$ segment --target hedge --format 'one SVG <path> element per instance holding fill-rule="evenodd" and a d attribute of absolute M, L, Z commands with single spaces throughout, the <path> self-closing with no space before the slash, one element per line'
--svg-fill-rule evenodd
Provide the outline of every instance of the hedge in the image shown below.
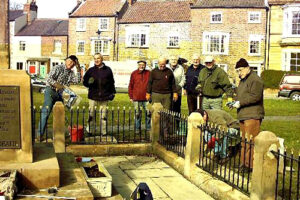
<path fill-rule="evenodd" d="M 265 88 L 278 89 L 279 87 L 280 82 L 284 74 L 289 73 L 296 74 L 300 74 L 299 72 L 289 72 L 285 71 L 271 70 L 265 70 L 261 73 L 261 77 L 264 83 L 264 86 Z"/>

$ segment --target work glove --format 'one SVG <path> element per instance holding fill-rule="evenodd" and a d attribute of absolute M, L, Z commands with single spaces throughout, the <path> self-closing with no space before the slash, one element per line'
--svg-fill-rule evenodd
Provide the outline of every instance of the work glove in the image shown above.
<path fill-rule="evenodd" d="M 178 94 L 177 93 L 173 93 L 173 100 L 175 103 L 178 99 Z"/>
<path fill-rule="evenodd" d="M 146 100 L 149 101 L 151 97 L 151 94 L 147 93 L 146 94 Z"/>
<path fill-rule="evenodd" d="M 225 105 L 231 109 L 236 108 L 238 108 L 236 109 L 240 108 L 240 102 L 238 101 L 232 101 L 234 102 L 229 102 Z"/>
<path fill-rule="evenodd" d="M 56 91 L 60 91 L 64 89 L 64 86 L 61 84 L 57 82 L 56 83 L 55 82 L 53 86 L 56 88 Z"/>
<path fill-rule="evenodd" d="M 88 84 L 90 85 L 94 83 L 94 81 L 95 81 L 93 77 L 90 77 L 88 80 Z"/>

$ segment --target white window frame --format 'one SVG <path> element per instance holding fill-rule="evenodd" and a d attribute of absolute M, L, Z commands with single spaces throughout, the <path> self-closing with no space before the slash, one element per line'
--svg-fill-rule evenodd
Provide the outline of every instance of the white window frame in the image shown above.
<path fill-rule="evenodd" d="M 26 41 L 19 41 L 19 51 L 26 51 Z"/>
<path fill-rule="evenodd" d="M 223 16 L 222 12 L 218 12 L 214 11 L 215 12 L 211 12 L 210 15 L 210 23 L 219 24 L 223 22 Z M 221 20 L 219 21 L 213 21 L 213 16 L 215 15 L 221 15 Z"/>
<path fill-rule="evenodd" d="M 300 53 L 300 49 L 285 49 L 287 50 L 283 50 L 282 53 L 282 71 L 291 71 L 291 54 L 294 53 Z"/>
<path fill-rule="evenodd" d="M 256 72 L 257 70 L 257 75 L 260 76 L 261 76 L 261 63 L 255 62 L 251 63 L 253 62 L 249 62 L 249 66 L 251 70 L 253 68 L 257 68 Z"/>
<path fill-rule="evenodd" d="M 215 64 L 222 69 L 227 73 L 228 71 L 228 65 L 226 64 L 221 63 L 219 64 Z M 222 66 L 223 66 L 223 67 L 222 68 Z"/>
<path fill-rule="evenodd" d="M 248 23 L 261 23 L 261 12 L 257 11 L 249 11 L 248 14 Z M 251 15 L 256 15 L 254 16 L 258 15 L 258 19 L 256 20 L 251 20 Z"/>
<path fill-rule="evenodd" d="M 179 47 L 180 38 L 178 34 L 172 34 L 168 36 L 168 40 L 167 47 L 170 48 L 179 48 L 180 46 Z M 171 41 L 173 37 L 175 39 L 176 36 L 177 38 L 177 45 L 173 46 L 169 44 L 171 44 L 171 42 L 176 43 L 173 41 Z"/>
<path fill-rule="evenodd" d="M 110 53 L 110 40 L 96 39 L 94 40 L 92 40 L 91 45 L 91 54 L 94 55 L 96 53 L 101 53 L 103 55 L 109 55 Z M 95 50 L 96 46 L 95 47 L 96 43 L 95 45 L 96 40 L 97 42 L 100 41 L 101 45 L 101 47 L 100 52 L 96 52 Z M 104 48 L 104 43 L 107 43 L 107 50 L 105 53 Z"/>
<path fill-rule="evenodd" d="M 149 25 L 143 25 L 141 26 L 129 26 L 125 27 L 126 33 L 126 47 L 144 48 L 148 48 L 149 46 L 149 37 L 150 29 Z M 136 45 L 132 44 L 132 38 L 135 36 L 133 36 L 134 34 L 137 38 L 137 40 L 138 44 Z M 142 44 L 142 35 L 145 35 L 145 44 Z"/>
<path fill-rule="evenodd" d="M 85 41 L 83 40 L 78 40 L 76 43 L 76 55 L 84 55 L 85 53 Z M 79 51 L 78 52 L 80 43 L 83 43 L 83 52 Z"/>
<path fill-rule="evenodd" d="M 251 56 L 260 56 L 261 54 L 261 43 L 263 36 L 261 35 L 251 35 L 249 36 L 248 45 L 248 55 Z M 252 53 L 250 52 L 251 48 L 250 50 L 251 43 L 252 41 L 259 42 L 258 48 L 258 52 L 256 53 Z"/>
<path fill-rule="evenodd" d="M 76 21 L 76 31 L 78 32 L 82 32 L 86 31 L 86 19 L 84 18 L 77 18 Z"/>
<path fill-rule="evenodd" d="M 298 34 L 293 34 L 292 24 L 293 16 L 293 12 L 299 12 L 300 14 L 300 8 L 299 4 L 291 4 L 293 5 L 289 5 L 283 6 L 284 11 L 283 14 L 283 26 L 282 37 L 300 37 L 300 33 Z"/>
<path fill-rule="evenodd" d="M 61 54 L 62 52 L 62 44 L 61 40 L 54 40 L 54 49 L 53 53 L 56 54 Z"/>
<path fill-rule="evenodd" d="M 100 31 L 107 31 L 109 28 L 109 18 L 99 18 L 99 27 L 98 27 Z M 104 20 L 105 22 L 106 20 L 106 28 L 101 28 Z"/>
<path fill-rule="evenodd" d="M 203 48 L 203 54 L 208 55 L 228 55 L 229 49 L 229 43 L 230 35 L 229 33 L 221 32 L 203 32 L 203 44 L 202 42 Z M 221 42 L 221 38 L 222 36 L 226 37 L 224 39 L 223 47 L 224 45 L 224 50 L 225 51 L 221 52 L 221 48 L 219 51 L 212 51 L 206 48 L 210 48 L 211 42 L 211 37 L 219 37 L 219 42 Z M 207 38 L 208 36 L 208 40 Z M 220 43 L 219 45 L 221 45 Z"/>

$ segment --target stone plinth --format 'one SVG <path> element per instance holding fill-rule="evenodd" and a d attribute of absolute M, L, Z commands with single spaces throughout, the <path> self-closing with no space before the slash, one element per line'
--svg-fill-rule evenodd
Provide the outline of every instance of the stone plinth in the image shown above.
<path fill-rule="evenodd" d="M 0 139 L 0 162 L 2 161 L 14 163 L 18 162 L 27 163 L 33 162 L 32 145 L 32 137 L 31 114 L 32 105 L 31 105 L 30 82 L 30 78 L 28 74 L 24 71 L 14 70 L 0 70 Z"/>
<path fill-rule="evenodd" d="M 0 169 L 14 169 L 18 171 L 21 176 L 20 177 L 22 185 L 30 189 L 42 189 L 52 187 L 58 187 L 60 184 L 59 177 L 60 179 L 60 171 L 58 161 L 55 154 L 53 146 L 50 142 L 49 144 L 43 143 L 39 143 L 34 145 L 34 163 L 18 163 L 0 162 Z"/>

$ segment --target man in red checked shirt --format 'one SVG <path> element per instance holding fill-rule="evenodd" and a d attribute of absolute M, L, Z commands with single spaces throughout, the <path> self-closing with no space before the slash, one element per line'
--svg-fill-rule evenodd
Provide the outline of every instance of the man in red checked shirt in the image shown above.
<path fill-rule="evenodd" d="M 146 61 L 142 60 L 141 60 L 137 62 L 138 66 L 138 69 L 132 72 L 128 89 L 128 92 L 130 100 L 133 103 L 135 111 L 135 127 L 136 132 L 140 132 L 141 130 L 141 123 L 142 113 L 141 108 L 143 108 L 144 112 L 147 112 L 146 109 L 148 102 L 146 98 L 146 94 L 148 81 L 150 76 L 150 71 L 145 69 L 146 67 Z M 146 129 L 150 131 L 151 121 L 150 113 L 149 110 L 146 116 Z"/>

